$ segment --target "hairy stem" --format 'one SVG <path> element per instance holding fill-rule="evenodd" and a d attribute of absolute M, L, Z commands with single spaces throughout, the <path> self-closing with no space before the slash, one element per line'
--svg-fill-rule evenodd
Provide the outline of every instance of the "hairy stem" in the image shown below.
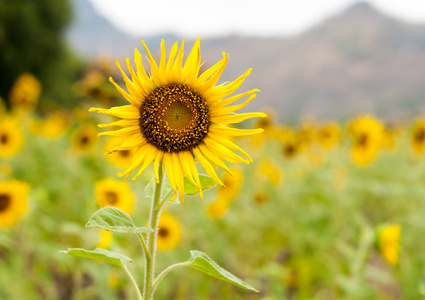
<path fill-rule="evenodd" d="M 183 263 L 178 263 L 171 266 L 170 266 L 160 273 L 155 280 L 153 286 L 154 290 L 155 290 L 157 286 L 162 279 L 164 277 L 171 271 L 178 268 L 190 265 L 190 263 L 186 262 L 181 262 Z"/>
<path fill-rule="evenodd" d="M 153 300 L 154 288 L 153 284 L 154 278 L 155 269 L 156 249 L 156 244 L 158 228 L 158 224 L 162 209 L 162 205 L 165 203 L 160 203 L 161 192 L 162 188 L 164 174 L 161 161 L 159 168 L 159 182 L 155 184 L 155 189 L 150 210 L 149 227 L 154 231 L 148 234 L 147 251 L 148 255 L 145 256 L 145 269 L 144 288 L 143 292 L 144 300 Z"/>
<path fill-rule="evenodd" d="M 126 273 L 129 277 L 137 292 L 137 299 L 139 300 L 143 300 L 143 298 L 140 291 L 138 286 L 137 283 L 132 275 L 127 268 L 128 267 L 124 267 L 124 269 Z"/>

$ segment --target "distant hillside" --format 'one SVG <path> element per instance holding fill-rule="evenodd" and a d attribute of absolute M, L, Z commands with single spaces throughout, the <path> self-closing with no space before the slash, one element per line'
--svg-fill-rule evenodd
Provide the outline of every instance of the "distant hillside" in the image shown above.
<path fill-rule="evenodd" d="M 88 0 L 69 0 L 72 1 L 75 19 L 68 31 L 68 39 L 71 45 L 80 53 L 90 58 L 100 55 L 109 55 L 115 57 L 129 57 L 133 56 L 135 47 L 142 47 L 140 41 L 142 37 L 139 38 L 129 35 L 113 26 L 108 20 L 98 14 Z M 158 50 L 162 36 L 152 37 L 144 38 L 149 45 L 157 45 Z M 165 38 L 175 40 L 180 39 L 171 35 L 165 35 Z"/>
<path fill-rule="evenodd" d="M 358 113 L 373 112 L 383 117 L 396 118 L 406 118 L 425 112 L 425 26 L 410 25 L 382 14 L 369 4 L 361 2 L 350 7 L 338 15 L 330 18 L 308 31 L 298 36 L 290 38 L 257 38 L 227 37 L 202 40 L 201 48 L 203 58 L 209 66 L 221 57 L 221 51 L 230 52 L 230 60 L 223 76 L 223 81 L 232 80 L 252 66 L 253 72 L 243 85 L 243 89 L 258 88 L 263 91 L 250 106 L 250 110 L 257 110 L 266 107 L 275 108 L 281 118 L 292 121 L 303 115 L 314 115 L 317 119 L 332 118 L 344 118 Z M 82 14 L 77 12 L 78 19 L 70 37 L 73 42 L 82 53 L 92 55 L 102 52 L 104 48 L 115 57 L 132 57 L 134 47 L 141 48 L 140 39 L 127 36 L 114 28 L 91 9 L 85 9 L 86 21 L 82 21 Z M 159 46 L 160 36 L 149 39 L 144 38 L 152 48 Z M 169 46 L 180 38 L 166 35 L 165 39 Z M 82 7 L 86 0 L 74 0 Z M 90 25 L 89 18 L 94 24 Z"/>

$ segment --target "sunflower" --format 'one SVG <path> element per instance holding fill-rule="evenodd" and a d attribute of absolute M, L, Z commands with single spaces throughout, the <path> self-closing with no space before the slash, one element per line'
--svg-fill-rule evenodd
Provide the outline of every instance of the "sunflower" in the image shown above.
<path fill-rule="evenodd" d="M 267 178 L 271 185 L 276 186 L 280 183 L 282 175 L 282 173 L 280 169 L 268 161 L 266 161 L 261 163 L 260 162 L 258 174 Z"/>
<path fill-rule="evenodd" d="M 0 157 L 8 157 L 12 156 L 18 152 L 22 148 L 24 141 L 24 137 L 19 125 L 18 121 L 11 117 L 7 116 L 0 119 Z"/>
<path fill-rule="evenodd" d="M 134 149 L 129 149 L 131 150 L 120 150 L 112 152 L 111 154 L 107 156 L 108 160 L 114 165 L 119 168 L 123 168 L 124 169 L 128 168 L 131 164 L 134 154 Z M 123 140 L 122 138 L 115 138 L 111 137 L 113 138 L 109 138 L 105 146 L 105 148 L 107 151 L 116 147 L 122 144 Z"/>
<path fill-rule="evenodd" d="M 94 148 L 96 144 L 97 129 L 96 126 L 89 124 L 84 124 L 78 128 L 73 134 L 72 140 L 74 149 L 81 152 L 86 152 Z"/>
<path fill-rule="evenodd" d="M 269 194 L 265 191 L 260 191 L 256 193 L 254 197 L 254 200 L 256 204 L 261 205 L 267 202 L 268 202 L 269 198 Z"/>
<path fill-rule="evenodd" d="M 398 225 L 392 225 L 384 228 L 379 231 L 378 235 L 378 239 L 379 249 L 383 257 L 384 257 L 388 264 L 392 265 L 396 265 L 398 262 L 398 256 L 401 249 L 400 243 L 401 231 L 401 227 Z"/>
<path fill-rule="evenodd" d="M 25 183 L 15 180 L 10 180 L 8 181 L 0 182 L 0 227 L 10 227 L 14 226 L 21 216 L 26 212 L 27 208 L 28 195 L 29 191 L 29 186 Z"/>
<path fill-rule="evenodd" d="M 41 85 L 37 79 L 33 75 L 29 73 L 24 73 L 20 76 L 19 76 L 12 87 L 10 95 L 10 104 L 13 110 L 19 113 L 32 112 L 37 104 L 39 96 L 41 92 Z"/>
<path fill-rule="evenodd" d="M 96 183 L 95 190 L 95 196 L 96 200 L 100 207 L 112 206 L 118 208 L 126 213 L 130 214 L 133 208 L 135 197 L 130 191 L 127 183 L 108 178 L 100 181 Z"/>
<path fill-rule="evenodd" d="M 425 152 L 425 120 L 420 120 L 419 122 L 418 120 L 414 126 L 411 137 L 411 144 L 412 148 L 417 155 L 421 154 Z"/>
<path fill-rule="evenodd" d="M 206 209 L 207 210 L 207 214 L 210 218 L 215 219 L 219 219 L 223 217 L 227 211 L 230 205 L 231 201 L 228 201 L 228 199 L 219 196 L 219 197 L 216 201 L 211 204 L 208 205 Z"/>
<path fill-rule="evenodd" d="M 66 132 L 70 124 L 69 117 L 68 115 L 62 112 L 55 112 L 51 114 L 46 118 L 41 120 L 33 119 L 30 125 L 30 131 L 35 134 L 44 136 L 48 138 L 56 138 Z"/>
<path fill-rule="evenodd" d="M 303 142 L 298 134 L 293 131 L 285 132 L 284 143 L 282 150 L 283 156 L 287 159 L 292 159 L 302 152 L 304 146 Z"/>
<path fill-rule="evenodd" d="M 382 145 L 384 132 L 384 127 L 376 120 L 368 116 L 354 120 L 350 125 L 349 129 L 352 135 L 353 140 L 352 151 L 352 158 L 357 164 L 362 165 L 366 165 L 370 163 L 377 155 Z"/>
<path fill-rule="evenodd" d="M 341 130 L 337 123 L 331 122 L 327 122 L 329 123 L 324 124 L 318 128 L 315 135 L 317 143 L 322 147 L 325 149 L 331 149 L 337 144 L 340 139 L 341 134 Z"/>
<path fill-rule="evenodd" d="M 180 241 L 181 237 L 181 232 L 179 222 L 168 213 L 166 213 L 161 216 L 158 226 L 157 241 L 157 246 L 158 250 L 165 250 L 172 249 L 176 247 Z"/>
<path fill-rule="evenodd" d="M 103 132 L 99 134 L 123 137 L 125 141 L 111 151 L 136 149 L 131 166 L 124 172 L 116 174 L 128 178 L 134 169 L 141 167 L 133 179 L 135 179 L 154 161 L 155 182 L 159 182 L 159 166 L 162 161 L 169 181 L 175 193 L 174 199 L 179 192 L 182 203 L 184 199 L 184 175 L 201 191 L 201 185 L 195 163 L 195 159 L 201 164 L 209 176 L 219 184 L 223 185 L 212 166 L 217 165 L 230 172 L 224 161 L 235 163 L 244 162 L 249 164 L 252 160 L 247 153 L 231 141 L 228 137 L 249 135 L 261 133 L 263 129 L 240 129 L 232 128 L 228 125 L 256 117 L 265 117 L 265 113 L 248 113 L 234 114 L 235 111 L 244 107 L 256 96 L 257 88 L 234 96 L 230 96 L 243 82 L 250 73 L 251 68 L 234 81 L 216 85 L 228 61 L 228 55 L 224 54 L 221 60 L 201 74 L 199 74 L 201 64 L 200 49 L 200 38 L 195 43 L 183 65 L 184 39 L 179 49 L 177 42 L 173 45 L 167 62 L 163 40 L 161 44 L 161 58 L 158 66 L 142 40 L 150 65 L 150 75 L 148 76 L 143 67 L 141 54 L 135 49 L 136 72 L 132 67 L 129 59 L 125 60 L 132 79 L 130 80 L 117 62 L 129 93 L 125 91 L 110 78 L 111 82 L 130 104 L 109 109 L 93 108 L 89 110 L 118 117 L 123 119 L 107 124 L 101 124 L 100 127 L 113 126 L 123 127 L 119 130 Z M 246 96 L 250 97 L 241 104 L 228 106 Z M 238 155 L 231 150 L 240 151 L 246 158 Z"/>
<path fill-rule="evenodd" d="M 105 230 L 101 230 L 100 233 L 100 235 L 98 243 L 96 244 L 96 248 L 99 248 L 108 249 L 111 242 L 113 238 L 113 234 L 109 231 Z"/>
<path fill-rule="evenodd" d="M 240 170 L 236 168 L 230 168 L 232 175 L 228 173 L 223 174 L 221 180 L 225 186 L 221 186 L 218 190 L 218 194 L 220 198 L 221 197 L 228 199 L 231 201 L 237 196 L 240 189 L 242 185 L 243 178 L 242 174 Z"/>

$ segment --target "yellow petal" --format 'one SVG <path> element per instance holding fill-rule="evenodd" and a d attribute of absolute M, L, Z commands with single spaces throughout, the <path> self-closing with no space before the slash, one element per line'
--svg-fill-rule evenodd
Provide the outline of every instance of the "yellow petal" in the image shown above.
<path fill-rule="evenodd" d="M 140 114 L 138 108 L 133 105 L 123 105 L 125 106 L 120 106 L 109 108 L 111 109 L 97 108 L 91 108 L 90 107 L 89 112 L 97 112 L 114 116 L 121 118 L 132 119 L 138 119 L 140 118 Z"/>
<path fill-rule="evenodd" d="M 260 128 L 256 129 L 240 129 L 227 127 L 225 126 L 211 125 L 209 128 L 210 132 L 211 132 L 217 135 L 224 136 L 242 136 L 249 135 L 258 134 L 264 131 L 264 130 Z"/>
<path fill-rule="evenodd" d="M 180 197 L 180 202 L 183 203 L 184 201 L 184 182 L 182 170 L 182 167 L 180 163 L 179 158 L 177 153 L 173 152 L 172 155 L 173 165 L 174 177 L 176 181 L 176 184 L 178 188 Z"/>
<path fill-rule="evenodd" d="M 222 124 L 226 124 L 239 123 L 247 119 L 258 117 L 264 118 L 262 117 L 267 117 L 268 116 L 264 113 L 259 112 L 257 113 L 247 113 L 235 114 L 227 116 L 213 117 L 211 117 L 211 122 Z"/>
<path fill-rule="evenodd" d="M 209 134 L 208 132 L 208 136 L 220 143 L 226 147 L 240 152 L 244 154 L 251 162 L 253 162 L 252 158 L 242 149 L 235 144 L 224 137 L 220 136 L 210 132 Z"/>
<path fill-rule="evenodd" d="M 207 160 L 203 155 L 199 148 L 195 148 L 194 147 L 193 152 L 195 156 L 203 167 L 209 176 L 217 183 L 221 185 L 224 185 L 220 179 L 219 179 L 210 163 Z"/>
<path fill-rule="evenodd" d="M 211 138 L 206 137 L 204 140 L 205 143 L 211 151 L 217 155 L 217 157 L 221 157 L 228 161 L 232 163 L 237 163 L 242 162 L 247 163 L 251 162 L 242 158 L 221 144 L 217 142 Z"/>

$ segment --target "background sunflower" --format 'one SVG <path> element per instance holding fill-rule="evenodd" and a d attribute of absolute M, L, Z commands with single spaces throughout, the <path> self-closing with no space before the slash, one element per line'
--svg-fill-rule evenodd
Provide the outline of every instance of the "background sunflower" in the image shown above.
<path fill-rule="evenodd" d="M 22 215 L 27 211 L 28 207 L 28 194 L 30 189 L 28 184 L 15 180 L 10 180 L 6 181 L 0 182 L 0 227 L 10 227 L 14 226 Z"/>

